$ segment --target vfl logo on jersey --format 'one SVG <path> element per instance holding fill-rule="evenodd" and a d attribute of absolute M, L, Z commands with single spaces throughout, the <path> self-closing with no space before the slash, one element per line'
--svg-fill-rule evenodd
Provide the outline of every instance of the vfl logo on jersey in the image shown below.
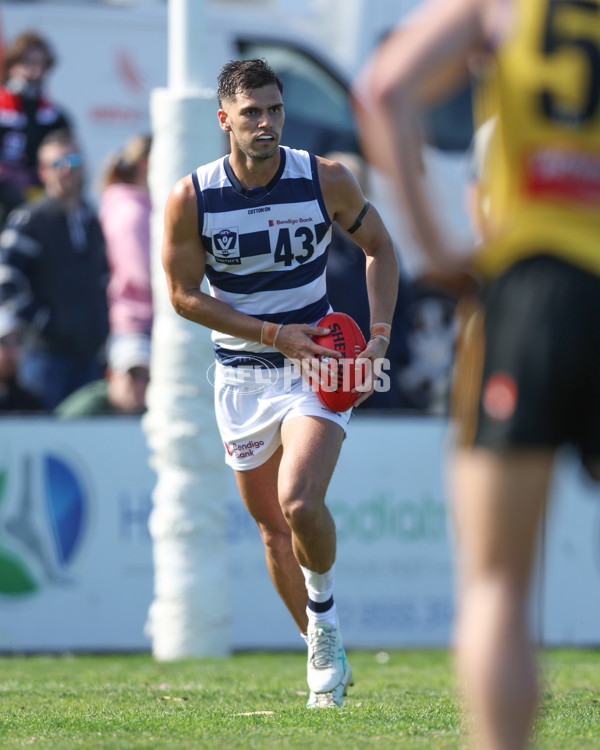
<path fill-rule="evenodd" d="M 236 227 L 232 229 L 228 228 L 213 231 L 212 235 L 214 255 L 215 259 L 220 262 L 231 265 L 236 264 L 241 264 L 239 244 L 239 234 Z"/>

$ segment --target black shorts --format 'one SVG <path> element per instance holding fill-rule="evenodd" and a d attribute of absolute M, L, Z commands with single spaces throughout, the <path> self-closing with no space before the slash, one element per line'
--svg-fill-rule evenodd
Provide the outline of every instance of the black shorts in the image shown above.
<path fill-rule="evenodd" d="M 458 345 L 453 397 L 453 412 L 457 423 L 459 444 L 498 449 L 513 447 L 556 447 L 567 442 L 578 446 L 585 463 L 600 458 L 600 278 L 550 255 L 539 255 L 518 263 L 483 289 L 478 300 L 464 314 Z"/>

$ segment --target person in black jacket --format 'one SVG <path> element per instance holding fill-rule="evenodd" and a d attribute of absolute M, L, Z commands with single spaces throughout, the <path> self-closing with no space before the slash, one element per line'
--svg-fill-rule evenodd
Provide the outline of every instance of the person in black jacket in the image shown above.
<path fill-rule="evenodd" d="M 25 204 L 11 212 L 0 236 L 0 303 L 13 311 L 25 325 L 25 348 L 21 363 L 20 378 L 22 383 L 42 398 L 46 408 L 51 410 L 79 386 L 103 376 L 102 352 L 109 329 L 106 287 L 108 272 L 104 240 L 97 216 L 83 199 L 84 174 L 82 153 L 70 132 L 63 130 L 48 134 L 39 149 L 40 176 L 47 196 L 40 201 Z"/>

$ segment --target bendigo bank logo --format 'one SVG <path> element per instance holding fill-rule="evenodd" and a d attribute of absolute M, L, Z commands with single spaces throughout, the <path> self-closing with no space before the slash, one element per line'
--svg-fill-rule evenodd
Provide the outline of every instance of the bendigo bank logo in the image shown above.
<path fill-rule="evenodd" d="M 78 552 L 87 522 L 87 500 L 82 483 L 70 465 L 63 459 L 51 454 L 34 456 L 24 455 L 17 473 L 0 466 L 0 595 L 13 597 L 32 594 L 49 585 L 58 585 L 70 582 L 68 574 Z"/>
<path fill-rule="evenodd" d="M 238 458 L 244 458 L 254 456 L 256 452 L 265 445 L 263 440 L 250 440 L 244 443 L 237 443 L 233 441 L 229 444 L 225 442 L 226 449 L 229 455 Z"/>
<path fill-rule="evenodd" d="M 241 264 L 238 240 L 239 235 L 236 229 L 224 228 L 226 229 L 215 230 L 212 235 L 214 255 L 217 260 L 226 264 Z"/>

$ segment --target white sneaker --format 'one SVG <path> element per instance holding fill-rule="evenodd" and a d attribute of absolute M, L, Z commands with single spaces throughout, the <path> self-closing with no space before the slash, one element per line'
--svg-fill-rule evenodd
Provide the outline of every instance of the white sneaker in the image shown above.
<path fill-rule="evenodd" d="M 307 631 L 308 649 L 307 680 L 310 691 L 317 693 L 329 693 L 343 681 L 347 672 L 347 663 L 339 626 L 324 622 L 309 623 Z"/>
<path fill-rule="evenodd" d="M 331 692 L 321 693 L 316 693 L 311 690 L 308 701 L 306 705 L 307 708 L 334 708 L 341 707 L 343 702 L 343 697 L 347 695 L 347 691 L 348 685 L 353 685 L 352 672 L 349 662 L 346 661 L 346 672 L 342 680 Z"/>

